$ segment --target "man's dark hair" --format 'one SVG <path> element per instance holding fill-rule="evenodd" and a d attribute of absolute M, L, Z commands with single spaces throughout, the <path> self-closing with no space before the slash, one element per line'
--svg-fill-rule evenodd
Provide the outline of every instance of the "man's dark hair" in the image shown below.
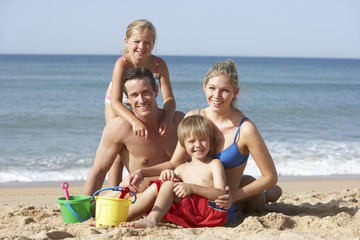
<path fill-rule="evenodd" d="M 127 97 L 128 95 L 127 90 L 125 86 L 125 84 L 128 80 L 139 79 L 144 79 L 146 76 L 150 81 L 150 83 L 155 93 L 156 87 L 156 83 L 154 77 L 152 73 L 149 69 L 141 67 L 135 67 L 127 70 L 124 74 L 122 80 L 122 89 L 126 95 Z"/>

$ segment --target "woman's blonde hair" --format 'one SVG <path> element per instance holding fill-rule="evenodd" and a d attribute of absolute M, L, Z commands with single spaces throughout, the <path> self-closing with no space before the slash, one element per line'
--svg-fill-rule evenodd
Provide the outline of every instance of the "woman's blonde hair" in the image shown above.
<path fill-rule="evenodd" d="M 126 33 L 126 38 L 129 39 L 135 34 L 138 32 L 147 32 L 151 34 L 153 38 L 154 43 L 155 45 L 156 35 L 156 30 L 152 23 L 147 20 L 143 19 L 139 19 L 130 23 L 127 28 Z M 126 46 L 123 50 L 124 54 L 126 54 L 129 52 Z"/>
<path fill-rule="evenodd" d="M 206 85 L 208 82 L 210 78 L 220 75 L 226 75 L 228 79 L 232 85 L 234 89 L 235 90 L 239 89 L 239 85 L 237 68 L 235 64 L 232 60 L 229 59 L 223 62 L 218 62 L 214 63 L 212 67 L 209 70 L 205 77 L 204 84 Z M 230 106 L 235 110 L 238 110 L 237 105 L 237 101 L 236 96 L 231 102 Z"/>
<path fill-rule="evenodd" d="M 207 118 L 207 117 L 200 115 L 192 115 L 183 119 L 180 123 L 178 127 L 177 133 L 180 144 L 181 144 L 184 148 L 186 139 L 192 135 L 198 137 L 209 137 L 210 141 L 210 150 L 208 154 L 211 156 L 215 156 L 214 155 L 215 148 L 214 150 L 215 135 L 212 123 Z"/>

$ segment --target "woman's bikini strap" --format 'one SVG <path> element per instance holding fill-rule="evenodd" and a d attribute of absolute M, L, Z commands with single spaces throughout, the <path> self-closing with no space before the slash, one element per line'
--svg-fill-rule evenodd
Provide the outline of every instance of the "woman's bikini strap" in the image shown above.
<path fill-rule="evenodd" d="M 246 116 L 245 118 L 243 118 L 239 125 L 234 139 L 234 143 L 235 143 L 239 132 L 242 125 L 245 120 L 249 120 L 248 119 Z"/>

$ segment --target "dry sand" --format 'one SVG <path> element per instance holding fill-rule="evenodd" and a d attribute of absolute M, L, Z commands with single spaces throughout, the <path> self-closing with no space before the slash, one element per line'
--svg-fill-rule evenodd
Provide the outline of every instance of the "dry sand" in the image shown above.
<path fill-rule="evenodd" d="M 280 181 L 279 184 L 284 190 L 283 196 L 273 206 L 281 210 L 281 212 L 267 212 L 243 215 L 242 219 L 236 222 L 232 222 L 224 227 L 188 229 L 169 224 L 163 224 L 159 227 L 154 229 L 143 229 L 102 227 L 98 228 L 90 226 L 86 223 L 66 224 L 42 224 L 43 219 L 58 219 L 61 215 L 60 209 L 56 200 L 64 195 L 59 182 L 58 186 L 21 186 L 1 187 L 0 198 L 0 204 L 1 210 L 0 239 L 143 239 L 252 239 L 360 239 L 360 179 L 316 179 L 314 180 L 296 180 Z M 81 195 L 82 185 L 70 185 L 70 195 Z"/>

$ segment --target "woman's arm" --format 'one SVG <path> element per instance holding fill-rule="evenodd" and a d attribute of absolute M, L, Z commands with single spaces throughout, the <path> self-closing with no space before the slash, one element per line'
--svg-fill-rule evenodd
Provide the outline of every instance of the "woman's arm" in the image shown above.
<path fill-rule="evenodd" d="M 244 139 L 246 145 L 255 162 L 261 173 L 261 177 L 257 179 L 249 184 L 242 187 L 238 189 L 231 189 L 232 193 L 233 201 L 242 200 L 246 199 L 255 195 L 262 193 L 267 189 L 273 186 L 277 183 L 278 177 L 276 169 L 273 160 L 263 139 L 254 124 L 250 122 L 244 122 L 243 126 L 240 133 L 240 139 Z"/>
<path fill-rule="evenodd" d="M 124 119 L 132 125 L 133 132 L 136 136 L 145 137 L 145 138 L 149 135 L 146 127 L 143 122 L 134 115 L 128 108 L 123 105 L 122 101 L 123 99 L 122 78 L 124 74 L 127 69 L 125 62 L 120 58 L 119 58 L 114 65 L 112 81 L 111 96 L 111 107 L 115 114 L 120 117 Z"/>

